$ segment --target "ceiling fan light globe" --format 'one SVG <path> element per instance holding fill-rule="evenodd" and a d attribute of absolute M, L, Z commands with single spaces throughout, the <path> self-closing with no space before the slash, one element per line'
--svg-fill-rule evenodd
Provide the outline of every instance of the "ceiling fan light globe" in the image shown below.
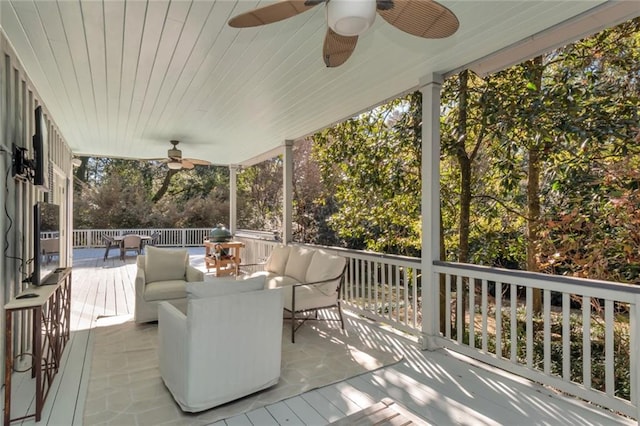
<path fill-rule="evenodd" d="M 167 164 L 169 169 L 177 170 L 182 168 L 182 163 L 179 161 L 169 161 Z"/>
<path fill-rule="evenodd" d="M 363 34 L 374 22 L 376 15 L 376 0 L 331 0 L 327 2 L 326 10 L 327 12 L 327 21 L 330 28 L 341 36 L 354 36 Z"/>

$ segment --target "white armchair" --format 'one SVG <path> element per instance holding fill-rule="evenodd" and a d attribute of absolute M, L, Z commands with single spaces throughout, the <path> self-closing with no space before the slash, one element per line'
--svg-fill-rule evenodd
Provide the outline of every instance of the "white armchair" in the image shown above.
<path fill-rule="evenodd" d="M 174 249 L 160 248 L 149 246 L 146 250 L 146 255 L 138 255 L 137 260 L 137 271 L 135 281 L 135 322 L 140 323 L 158 320 L 158 304 L 163 301 L 170 300 L 186 307 L 186 298 L 185 285 L 189 282 L 201 282 L 205 279 L 203 272 L 189 265 L 189 255 L 187 249 Z"/>
<path fill-rule="evenodd" d="M 276 384 L 280 378 L 281 359 L 283 292 L 279 289 L 264 289 L 264 278 L 241 281 L 210 282 L 187 284 L 187 305 L 186 314 L 168 302 L 159 304 L 158 339 L 158 352 L 160 372 L 165 384 L 182 410 L 189 412 L 203 411 L 261 390 Z"/>

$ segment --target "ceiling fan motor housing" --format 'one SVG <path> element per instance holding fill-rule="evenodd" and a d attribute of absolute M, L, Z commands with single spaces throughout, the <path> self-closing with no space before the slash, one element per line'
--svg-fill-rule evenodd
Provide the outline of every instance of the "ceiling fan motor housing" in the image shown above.
<path fill-rule="evenodd" d="M 326 6 L 328 24 L 331 29 L 342 36 L 353 36 L 360 35 L 366 31 L 374 22 L 376 15 L 376 0 L 329 0 Z"/>
<path fill-rule="evenodd" d="M 169 149 L 168 152 L 168 157 L 171 158 L 175 159 L 179 159 L 182 157 L 182 153 L 181 150 L 177 149 Z"/>

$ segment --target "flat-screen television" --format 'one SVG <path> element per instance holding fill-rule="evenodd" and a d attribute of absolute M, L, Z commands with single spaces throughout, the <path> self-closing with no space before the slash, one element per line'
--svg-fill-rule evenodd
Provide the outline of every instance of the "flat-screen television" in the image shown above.
<path fill-rule="evenodd" d="M 60 265 L 60 206 L 52 203 L 38 202 L 34 207 L 33 224 L 34 222 L 34 269 L 31 281 L 32 284 L 37 286 L 45 284 L 56 284 L 58 280 L 47 280 Z"/>
<path fill-rule="evenodd" d="M 33 184 L 46 191 L 49 189 L 49 160 L 48 137 L 46 122 L 41 105 L 35 109 L 35 133 L 32 140 L 34 152 L 33 167 Z"/>

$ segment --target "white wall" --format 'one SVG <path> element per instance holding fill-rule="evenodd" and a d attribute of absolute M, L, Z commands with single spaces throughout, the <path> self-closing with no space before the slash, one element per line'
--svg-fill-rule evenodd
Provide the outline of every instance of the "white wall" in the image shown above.
<path fill-rule="evenodd" d="M 50 186 L 51 190 L 47 193 L 36 188 L 30 182 L 12 178 L 12 143 L 28 149 L 27 157 L 32 159 L 33 155 L 31 138 L 35 130 L 34 119 L 34 108 L 41 104 L 37 91 L 13 50 L 2 32 L 0 36 L 0 125 L 0 171 L 2 186 L 0 190 L 0 245 L 2 253 L 0 260 L 0 275 L 2 286 L 0 293 L 0 331 L 0 361 L 4 366 L 5 339 L 6 333 L 3 305 L 28 284 L 22 282 L 32 273 L 33 248 L 32 243 L 32 207 L 38 201 L 47 201 L 60 204 L 64 215 L 61 226 L 67 241 L 66 247 L 70 247 L 71 226 L 70 215 L 72 200 L 69 188 L 72 175 L 72 153 L 46 109 L 46 105 L 42 105 L 47 119 L 49 142 L 49 155 L 51 162 Z M 16 317 L 14 333 L 14 341 L 15 353 L 30 351 L 29 325 L 32 320 L 28 317 L 23 320 Z M 61 252 L 62 265 L 71 265 L 71 249 Z M 0 379 L 4 382 L 4 369 L 0 369 Z"/>

